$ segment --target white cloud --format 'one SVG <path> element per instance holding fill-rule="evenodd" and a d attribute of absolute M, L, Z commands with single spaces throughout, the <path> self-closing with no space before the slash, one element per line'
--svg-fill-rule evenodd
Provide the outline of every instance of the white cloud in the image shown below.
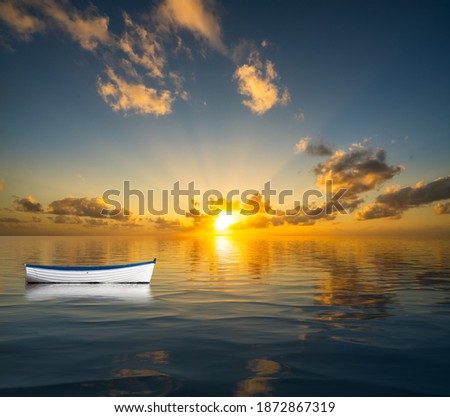
<path fill-rule="evenodd" d="M 302 123 L 303 121 L 304 123 L 305 117 L 305 116 L 303 112 L 299 112 L 294 115 L 294 119 Z"/>
<path fill-rule="evenodd" d="M 262 63 L 257 53 L 252 53 L 247 64 L 245 64 L 237 68 L 234 74 L 234 78 L 238 80 L 238 89 L 239 93 L 250 98 L 241 102 L 253 112 L 259 115 L 263 114 L 277 104 L 286 105 L 290 99 L 288 89 L 278 87 L 274 82 L 278 77 L 273 64 L 269 59 L 264 63 Z"/>
<path fill-rule="evenodd" d="M 111 67 L 107 67 L 106 74 L 109 80 L 105 82 L 99 77 L 97 81 L 97 88 L 99 93 L 106 103 L 115 111 L 121 111 L 125 113 L 150 114 L 157 116 L 164 115 L 171 113 L 173 98 L 170 91 L 166 90 L 158 91 L 141 83 L 128 82 L 124 79 L 118 76 Z"/>
<path fill-rule="evenodd" d="M 301 138 L 297 144 L 295 146 L 295 153 L 301 153 L 305 152 L 311 140 L 311 137 L 307 136 L 302 138 Z"/>

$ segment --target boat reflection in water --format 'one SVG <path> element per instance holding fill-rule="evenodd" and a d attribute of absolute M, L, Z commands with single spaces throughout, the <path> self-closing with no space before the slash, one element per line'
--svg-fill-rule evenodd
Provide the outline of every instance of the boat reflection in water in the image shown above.
<path fill-rule="evenodd" d="M 147 284 L 89 284 L 26 284 L 25 289 L 25 297 L 29 300 L 39 300 L 80 298 L 125 300 L 152 301 L 151 287 Z"/>

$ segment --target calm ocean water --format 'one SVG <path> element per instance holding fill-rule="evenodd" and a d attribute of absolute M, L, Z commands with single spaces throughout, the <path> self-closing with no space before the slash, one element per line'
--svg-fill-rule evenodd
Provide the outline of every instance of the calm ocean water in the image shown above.
<path fill-rule="evenodd" d="M 0 237 L 1 260 L 0 277 L 0 395 L 5 396 L 187 395 L 194 396 L 261 395 L 293 396 L 450 395 L 450 240 L 402 238 L 285 238 L 241 239 L 219 236 L 205 239 L 160 240 L 139 237 Z M 25 286 L 23 263 L 78 265 L 116 264 L 146 260 L 158 258 L 151 285 L 90 286 L 43 285 Z"/>

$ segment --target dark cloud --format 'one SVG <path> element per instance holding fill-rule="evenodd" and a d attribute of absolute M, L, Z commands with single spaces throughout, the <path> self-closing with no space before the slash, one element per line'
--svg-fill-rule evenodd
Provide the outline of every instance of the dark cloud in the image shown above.
<path fill-rule="evenodd" d="M 408 208 L 431 203 L 435 201 L 442 200 L 450 198 L 450 176 L 439 178 L 427 184 L 421 182 L 412 187 L 401 188 L 381 195 L 377 197 L 377 202 L 388 204 L 400 208 Z"/>
<path fill-rule="evenodd" d="M 3 218 L 0 218 L 0 222 L 7 223 L 25 223 L 25 222 L 17 218 L 7 217 Z"/>
<path fill-rule="evenodd" d="M 230 229 L 235 229 L 262 228 L 282 226 L 287 224 L 290 225 L 312 225 L 316 223 L 314 219 L 304 214 L 288 215 L 280 215 L 282 214 L 275 215 L 255 214 L 257 215 L 250 216 L 246 219 L 234 225 L 230 226 Z"/>
<path fill-rule="evenodd" d="M 76 216 L 58 215 L 58 216 L 49 218 L 56 224 L 82 224 L 83 222 L 80 218 Z"/>
<path fill-rule="evenodd" d="M 43 212 L 43 208 L 41 204 L 35 200 L 32 196 L 30 196 L 23 198 L 19 199 L 19 198 L 14 201 L 16 205 L 16 210 L 20 211 L 36 213 Z"/>
<path fill-rule="evenodd" d="M 300 206 L 292 210 L 287 210 L 287 212 L 280 210 L 275 211 L 275 213 L 271 215 L 263 213 L 258 213 L 250 216 L 230 226 L 229 229 L 240 229 L 257 228 L 257 229 L 287 225 L 304 226 L 310 226 L 316 224 L 317 221 L 322 220 L 328 221 L 336 219 L 336 213 L 332 212 L 330 207 L 326 207 L 325 205 L 322 205 L 313 209 L 309 209 L 301 210 Z"/>
<path fill-rule="evenodd" d="M 107 225 L 110 223 L 106 220 L 98 219 L 92 219 L 88 218 L 90 219 L 84 219 L 85 225 L 87 227 L 108 226 Z"/>
<path fill-rule="evenodd" d="M 85 197 L 83 198 L 68 197 L 61 200 L 52 201 L 47 210 L 49 214 L 62 215 L 67 215 L 83 217 L 87 217 L 104 219 L 108 216 L 102 215 L 102 210 L 108 210 L 111 208 L 103 201 L 102 197 L 92 198 Z M 132 217 L 130 212 L 122 212 L 115 216 L 111 217 L 111 219 L 119 221 L 130 221 Z"/>
<path fill-rule="evenodd" d="M 390 189 L 385 193 L 378 196 L 375 203 L 371 204 L 364 208 L 361 212 L 357 213 L 357 220 L 364 220 L 389 217 L 399 218 L 403 212 L 411 208 L 417 207 L 432 203 L 441 200 L 446 200 L 450 198 L 450 176 L 439 178 L 427 184 L 421 182 L 415 185 L 402 188 Z M 434 211 L 438 214 L 442 214 L 446 212 L 449 203 L 440 204 L 436 212 L 436 206 Z"/>
<path fill-rule="evenodd" d="M 182 226 L 181 222 L 177 219 L 173 220 L 167 219 L 161 216 L 154 219 L 149 219 L 150 222 L 154 223 L 154 227 L 159 230 L 177 230 L 181 228 Z"/>
<path fill-rule="evenodd" d="M 332 212 L 328 212 L 329 208 L 326 208 L 325 205 L 320 207 L 316 209 L 306 211 L 308 212 L 301 211 L 294 215 L 286 215 L 282 217 L 282 218 L 286 224 L 297 225 L 311 225 L 315 224 L 319 220 L 334 220 L 336 217 L 336 213 Z"/>
<path fill-rule="evenodd" d="M 402 171 L 402 166 L 397 166 L 389 165 L 386 161 L 386 152 L 382 149 L 374 150 L 362 144 L 353 144 L 347 151 L 337 150 L 327 161 L 320 163 L 314 168 L 314 172 L 317 176 L 317 184 L 323 188 L 326 184 L 326 180 L 333 180 L 333 190 L 348 189 L 341 201 L 345 207 L 351 211 L 355 209 L 363 200 L 359 195 L 362 193 L 370 191 L 380 186 L 385 182 L 391 179 Z"/>
<path fill-rule="evenodd" d="M 143 225 L 133 222 L 129 222 L 127 223 L 121 223 L 119 226 L 119 227 L 127 229 L 139 228 L 143 227 Z M 117 223 L 116 224 L 117 226 Z"/>
<path fill-rule="evenodd" d="M 316 142 L 318 143 L 313 143 L 311 137 L 305 137 L 300 139 L 295 148 L 296 153 L 301 153 L 303 152 L 309 155 L 314 156 L 332 156 L 333 152 L 330 146 L 325 144 L 321 141 Z"/>

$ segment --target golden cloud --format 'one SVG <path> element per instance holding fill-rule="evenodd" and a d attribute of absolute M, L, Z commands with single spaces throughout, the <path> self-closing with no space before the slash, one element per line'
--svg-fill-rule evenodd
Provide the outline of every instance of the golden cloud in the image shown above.
<path fill-rule="evenodd" d="M 234 74 L 233 78 L 238 81 L 238 91 L 241 95 L 249 97 L 241 102 L 255 114 L 262 115 L 276 105 L 280 104 L 285 105 L 289 102 L 290 98 L 289 93 L 287 89 L 278 87 L 274 82 L 278 77 L 273 63 L 269 60 L 262 64 L 258 53 L 251 53 L 248 63 L 237 68 Z"/>
<path fill-rule="evenodd" d="M 20 37 L 26 40 L 30 39 L 34 33 L 44 30 L 45 26 L 44 22 L 38 18 L 31 15 L 24 5 L 17 1 L 6 1 L 1 3 L 0 4 L 0 19 L 16 33 Z"/>
<path fill-rule="evenodd" d="M 372 203 L 363 208 L 360 212 L 356 213 L 356 220 L 368 220 L 380 218 L 384 218 L 388 217 L 391 218 L 396 219 L 400 218 L 400 213 L 398 209 L 385 204 L 379 203 Z"/>
<path fill-rule="evenodd" d="M 196 37 L 205 39 L 211 46 L 222 53 L 226 53 L 227 49 L 223 43 L 220 24 L 217 16 L 214 12 L 214 2 L 210 1 L 196 0 L 164 0 L 157 10 L 156 19 L 159 25 L 166 30 L 175 29 L 183 29 L 188 30 L 193 33 Z"/>
<path fill-rule="evenodd" d="M 79 11 L 68 2 L 58 3 L 53 0 L 42 0 L 33 2 L 40 10 L 44 14 L 57 24 L 60 29 L 66 32 L 85 49 L 89 50 L 93 50 L 100 44 L 106 44 L 111 42 L 112 38 L 108 29 L 109 21 L 109 17 L 99 15 L 93 6 L 83 12 Z"/>
<path fill-rule="evenodd" d="M 450 214 L 450 202 L 445 202 L 447 203 L 438 203 L 434 208 L 434 210 L 435 214 L 439 215 L 446 214 Z"/>
<path fill-rule="evenodd" d="M 147 75 L 154 78 L 164 78 L 163 70 L 166 62 L 163 48 L 156 35 L 148 31 L 144 26 L 134 23 L 131 19 L 128 14 L 124 13 L 124 19 L 126 30 L 120 38 L 118 42 L 119 46 L 122 50 L 129 58 L 134 63 L 140 65 L 148 71 Z"/>
<path fill-rule="evenodd" d="M 191 50 L 185 47 L 178 31 L 188 31 L 198 39 L 205 40 L 207 44 L 236 62 L 241 61 L 238 56 L 251 54 L 248 63 L 237 68 L 233 77 L 238 80 L 240 94 L 249 97 L 242 102 L 253 112 L 261 115 L 276 105 L 289 103 L 288 90 L 277 85 L 276 80 L 278 76 L 271 61 L 261 62 L 256 51 L 259 47 L 252 41 L 242 41 L 232 50 L 226 47 L 222 38 L 222 30 L 215 0 L 163 0 L 145 20 L 155 23 L 152 30 L 148 24 L 136 24 L 127 13 L 123 13 L 125 30 L 121 35 L 111 33 L 109 26 L 109 17 L 102 14 L 92 5 L 82 10 L 77 8 L 68 0 L 59 2 L 55 0 L 5 0 L 0 5 L 0 19 L 18 36 L 27 40 L 36 32 L 56 29 L 68 35 L 85 50 L 94 51 L 106 68 L 106 79 L 97 78 L 97 91 L 106 103 L 115 111 L 145 115 L 166 115 L 171 113 L 173 101 L 178 97 L 184 100 L 189 100 L 189 93 L 183 88 L 184 78 L 173 70 L 165 73 L 168 57 L 165 51 L 176 40 L 175 56 L 182 50 L 192 58 Z M 150 77 L 157 80 L 159 86 L 165 86 L 164 89 L 149 87 L 145 77 Z M 260 46 L 265 48 L 268 44 L 265 40 Z"/>
<path fill-rule="evenodd" d="M 156 116 L 166 115 L 172 112 L 172 104 L 174 100 L 170 91 L 166 90 L 158 91 L 141 83 L 133 82 L 128 82 L 124 79 L 118 76 L 112 68 L 108 67 L 106 71 L 109 81 L 104 82 L 99 76 L 97 80 L 97 88 L 98 92 L 105 102 L 115 111 L 122 111 L 125 113 L 133 112 L 139 114 L 152 114 Z"/>

